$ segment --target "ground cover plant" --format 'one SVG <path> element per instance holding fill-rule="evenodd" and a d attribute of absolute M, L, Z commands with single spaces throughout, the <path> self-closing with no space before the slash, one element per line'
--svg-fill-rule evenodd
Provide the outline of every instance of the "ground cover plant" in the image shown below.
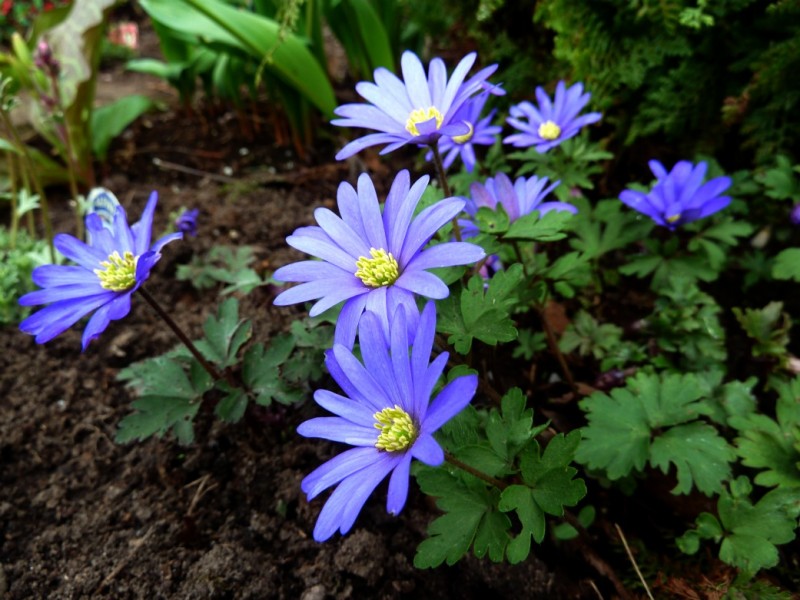
<path fill-rule="evenodd" d="M 790 148 L 769 163 L 727 170 L 710 155 L 675 156 L 671 149 L 641 157 L 641 175 L 611 182 L 614 137 L 593 105 L 592 87 L 575 79 L 544 82 L 521 101 L 509 99 L 498 66 L 470 51 L 450 61 L 405 50 L 396 73 L 379 66 L 332 112 L 343 141 L 329 152 L 353 167 L 338 170 L 325 202 L 306 206 L 305 221 L 290 224 L 284 242 L 295 251 L 265 269 L 255 269 L 257 248 L 211 244 L 176 268 L 175 283 L 155 263 L 202 238 L 204 211 L 182 209 L 166 220 L 152 191 L 139 217 L 109 191 L 92 194 L 83 235 L 57 234 L 52 244 L 67 261 L 37 266 L 19 305 L 41 307 L 21 321 L 20 330 L 46 345 L 79 329 L 82 354 L 61 345 L 62 361 L 81 360 L 108 342 L 112 332 L 137 331 L 131 302 L 142 298 L 174 339 L 167 352 L 123 362 L 109 385 L 134 397 L 114 427 L 117 444 L 206 449 L 222 432 L 231 441 L 251 430 L 269 431 L 285 444 L 298 443 L 314 458 L 295 469 L 288 504 L 282 485 L 275 512 L 291 523 L 290 510 L 304 516 L 272 541 L 299 536 L 307 549 L 384 531 L 405 542 L 407 567 L 422 572 L 409 588 L 380 586 L 373 562 L 361 554 L 350 564 L 361 588 L 314 591 L 317 595 L 418 594 L 427 575 L 460 564 L 504 563 L 518 570 L 545 562 L 563 580 L 576 563 L 584 584 L 552 583 L 535 591 L 553 597 L 789 597 L 796 588 L 797 530 L 800 511 L 800 374 L 791 339 L 800 271 L 795 208 L 800 204 L 800 170 Z M 174 285 L 191 288 L 207 311 L 190 329 L 152 290 Z M 203 589 L 244 598 L 251 566 L 242 565 L 243 575 Z M 288 315 L 286 325 L 263 336 L 259 311 Z M 412 542 L 402 520 L 408 503 L 416 516 Z M 114 572 L 90 589 L 113 595 Z M 390 536 L 376 539 L 371 552 L 387 557 Z M 188 513 L 210 490 L 201 482 Z M 306 577 L 302 592 L 310 597 L 316 581 Z M 480 585 L 496 590 L 490 570 Z M 192 596 L 185 584 L 171 593 Z M 269 589 L 276 598 L 292 593 Z"/>

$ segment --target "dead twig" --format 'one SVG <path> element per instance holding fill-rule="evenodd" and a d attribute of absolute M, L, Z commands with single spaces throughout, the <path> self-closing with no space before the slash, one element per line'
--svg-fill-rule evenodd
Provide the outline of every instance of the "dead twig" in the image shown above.
<path fill-rule="evenodd" d="M 650 600 L 655 600 L 646 581 L 643 576 L 639 567 L 632 553 L 625 537 L 619 525 L 615 523 L 614 525 L 629 558 Z"/>

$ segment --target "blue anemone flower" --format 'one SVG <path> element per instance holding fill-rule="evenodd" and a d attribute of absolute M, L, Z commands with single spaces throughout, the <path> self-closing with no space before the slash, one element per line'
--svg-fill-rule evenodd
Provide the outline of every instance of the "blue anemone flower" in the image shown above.
<path fill-rule="evenodd" d="M 582 127 L 597 122 L 603 116 L 598 112 L 577 116 L 589 101 L 591 93 L 583 93 L 583 83 L 577 83 L 567 89 L 564 81 L 558 81 L 553 102 L 541 86 L 536 88 L 536 96 L 539 104 L 538 108 L 526 100 L 512 107 L 507 122 L 520 131 L 505 138 L 504 142 L 519 147 L 527 147 L 534 146 L 538 152 L 543 153 L 560 144 L 565 140 L 574 137 Z"/>
<path fill-rule="evenodd" d="M 708 163 L 702 162 L 694 165 L 688 161 L 679 161 L 669 173 L 659 161 L 651 160 L 648 164 L 656 178 L 656 182 L 649 193 L 629 189 L 622 192 L 619 197 L 624 204 L 648 216 L 659 225 L 673 230 L 679 226 L 708 216 L 728 206 L 731 201 L 731 197 L 719 195 L 730 187 L 732 180 L 728 177 L 718 177 L 704 183 Z"/>
<path fill-rule="evenodd" d="M 279 281 L 302 283 L 283 292 L 275 299 L 275 305 L 286 305 L 319 299 L 309 313 L 315 316 L 345 300 L 336 325 L 335 341 L 352 348 L 359 318 L 366 309 L 378 314 L 385 334 L 389 333 L 389 316 L 401 305 L 407 306 L 409 316 L 415 313 L 415 294 L 434 299 L 446 298 L 450 291 L 443 281 L 425 269 L 471 264 L 483 258 L 485 253 L 479 246 L 464 242 L 446 242 L 422 250 L 436 232 L 463 209 L 465 200 L 457 198 L 446 198 L 427 208 L 414 217 L 414 211 L 430 179 L 424 175 L 411 186 L 409 172 L 404 169 L 395 177 L 382 212 L 373 183 L 367 174 L 359 176 L 357 190 L 344 181 L 338 189 L 337 198 L 341 218 L 326 208 L 316 208 L 315 218 L 319 226 L 301 227 L 286 239 L 290 246 L 323 260 L 298 262 L 280 268 L 273 275 Z"/>
<path fill-rule="evenodd" d="M 548 178 L 533 176 L 529 178 L 519 177 L 513 183 L 508 176 L 503 173 L 499 173 L 493 178 L 488 178 L 484 184 L 477 182 L 472 183 L 470 187 L 471 195 L 465 207 L 465 211 L 474 218 L 481 206 L 496 210 L 501 205 L 512 222 L 534 211 L 539 211 L 542 215 L 552 210 L 567 211 L 576 214 L 578 209 L 569 203 L 557 201 L 544 201 L 548 195 L 559 185 L 561 181 L 556 181 L 548 186 Z M 462 226 L 462 234 L 466 237 L 472 237 L 478 234 L 478 229 L 473 221 L 459 221 Z"/>
<path fill-rule="evenodd" d="M 367 499 L 381 481 L 391 472 L 388 489 L 387 512 L 398 515 L 407 499 L 410 462 L 414 458 L 434 467 L 444 462 L 444 452 L 432 434 L 457 414 L 471 401 L 477 386 L 477 376 L 468 375 L 455 378 L 431 401 L 431 394 L 447 363 L 448 355 L 445 351 L 429 363 L 435 334 L 436 320 L 434 303 L 430 301 L 417 319 L 419 325 L 410 345 L 405 308 L 401 307 L 392 319 L 391 333 L 388 340 L 383 335 L 379 316 L 370 312 L 365 313 L 358 328 L 363 364 L 344 346 L 337 344 L 327 353 L 326 366 L 346 395 L 341 395 L 325 390 L 315 391 L 314 399 L 319 405 L 338 416 L 314 418 L 298 426 L 298 433 L 306 437 L 322 438 L 355 446 L 320 466 L 302 480 L 301 487 L 310 500 L 331 486 L 337 485 L 319 515 L 313 534 L 315 541 L 325 541 L 338 530 L 343 534 L 349 531 Z"/>
<path fill-rule="evenodd" d="M 453 122 L 456 112 L 468 98 L 483 89 L 491 89 L 486 79 L 496 70 L 497 64 L 484 68 L 466 82 L 465 77 L 477 58 L 475 53 L 470 53 L 461 60 L 448 81 L 445 63 L 437 57 L 430 62 L 427 76 L 420 60 L 413 52 L 405 51 L 401 58 L 402 80 L 385 68 L 377 68 L 374 73 L 375 83 L 361 82 L 356 85 L 356 92 L 371 104 L 356 103 L 346 104 L 335 109 L 335 114 L 343 118 L 331 120 L 334 125 L 375 130 L 380 133 L 368 134 L 349 143 L 335 156 L 336 160 L 343 160 L 370 146 L 388 144 L 380 153 L 388 153 L 408 143 L 423 145 L 434 143 L 443 135 L 460 136 L 469 134 L 469 127 L 461 122 Z M 492 87 L 492 93 L 505 94 L 503 90 Z"/>
<path fill-rule="evenodd" d="M 151 245 L 151 229 L 158 193 L 152 192 L 139 222 L 129 227 L 123 206 L 117 206 L 111 221 L 106 226 L 99 214 L 91 213 L 86 216 L 86 226 L 91 242 L 87 244 L 68 234 L 57 234 L 54 239 L 54 247 L 68 259 L 74 261 L 77 265 L 44 265 L 33 270 L 32 280 L 43 289 L 26 294 L 20 298 L 19 303 L 26 306 L 50 304 L 22 321 L 20 328 L 23 332 L 35 335 L 36 343 L 45 343 L 75 324 L 81 317 L 95 311 L 87 324 L 82 337 L 82 349 L 102 333 L 111 321 L 125 317 L 130 311 L 132 294 L 149 276 L 151 270 L 161 257 L 160 250 L 166 243 L 182 238 L 183 233 L 178 232 L 163 237 Z"/>
<path fill-rule="evenodd" d="M 467 134 L 460 136 L 442 136 L 438 142 L 438 148 L 443 157 L 443 167 L 447 170 L 453 163 L 460 156 L 468 172 L 472 172 L 476 163 L 475 145 L 483 145 L 492 146 L 503 128 L 490 124 L 497 110 L 492 110 L 487 116 L 481 119 L 480 116 L 489 95 L 488 91 L 467 100 L 455 114 L 453 118 L 454 123 L 460 122 L 468 126 L 469 130 Z M 431 160 L 434 153 L 428 152 L 425 160 Z"/>

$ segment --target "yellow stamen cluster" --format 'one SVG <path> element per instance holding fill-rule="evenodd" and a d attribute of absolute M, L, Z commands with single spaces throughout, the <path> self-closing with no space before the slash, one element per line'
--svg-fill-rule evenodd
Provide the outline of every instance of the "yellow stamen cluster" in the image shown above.
<path fill-rule="evenodd" d="M 409 414 L 397 405 L 392 408 L 386 408 L 374 414 L 373 418 L 377 421 L 374 427 L 380 431 L 375 447 L 381 451 L 394 452 L 404 450 L 416 441 L 418 433 L 417 428 Z"/>
<path fill-rule="evenodd" d="M 113 254 L 109 255 L 108 260 L 100 263 L 103 269 L 95 269 L 94 272 L 98 277 L 103 288 L 114 291 L 124 291 L 133 287 L 136 282 L 135 275 L 138 256 L 134 256 L 132 252 L 126 251 L 122 257 L 117 250 Z"/>
<path fill-rule="evenodd" d="M 417 127 L 417 124 L 426 122 L 433 118 L 436 118 L 436 128 L 439 129 L 443 121 L 443 116 L 439 110 L 433 106 L 431 106 L 426 109 L 416 109 L 411 112 L 406 123 L 406 130 L 414 136 L 419 136 L 420 133 Z"/>
<path fill-rule="evenodd" d="M 365 285 L 375 288 L 391 285 L 399 278 L 399 267 L 398 263 L 392 254 L 382 249 L 370 248 L 371 259 L 364 256 L 359 257 L 356 263 L 357 269 L 355 276 L 362 280 Z"/>
<path fill-rule="evenodd" d="M 669 217 L 666 217 L 666 221 L 670 223 L 674 223 L 680 219 L 681 215 L 682 214 L 678 213 Z"/>
<path fill-rule="evenodd" d="M 554 122 L 549 120 L 542 123 L 539 127 L 538 131 L 538 135 L 543 139 L 551 141 L 558 139 L 561 134 L 561 128 Z"/>
<path fill-rule="evenodd" d="M 468 142 L 472 138 L 474 133 L 474 129 L 471 123 L 464 121 L 465 124 L 469 127 L 469 131 L 465 134 L 451 137 L 453 141 L 458 144 L 464 144 Z"/>

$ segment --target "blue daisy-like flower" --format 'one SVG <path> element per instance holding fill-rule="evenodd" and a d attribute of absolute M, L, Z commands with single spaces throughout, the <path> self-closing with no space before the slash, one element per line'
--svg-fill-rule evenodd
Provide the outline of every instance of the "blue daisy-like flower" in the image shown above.
<path fill-rule="evenodd" d="M 599 121 L 602 115 L 598 111 L 578 116 L 591 98 L 591 93 L 583 93 L 583 83 L 577 83 L 567 89 L 564 81 L 558 81 L 553 102 L 540 85 L 535 92 L 538 103 L 538 108 L 526 100 L 512 107 L 507 122 L 520 131 L 505 138 L 504 142 L 517 147 L 527 147 L 534 146 L 538 152 L 543 153 L 576 135 L 582 127 Z"/>
<path fill-rule="evenodd" d="M 720 195 L 731 186 L 732 180 L 728 177 L 718 177 L 704 183 L 708 163 L 702 162 L 695 165 L 688 161 L 678 161 L 670 172 L 657 160 L 652 160 L 648 163 L 657 181 L 648 193 L 629 189 L 622 192 L 619 197 L 624 204 L 648 216 L 657 224 L 673 230 L 682 225 L 706 217 L 723 209 L 731 203 L 731 197 Z"/>
<path fill-rule="evenodd" d="M 301 227 L 287 238 L 288 245 L 323 260 L 300 261 L 280 268 L 274 274 L 275 280 L 301 283 L 281 293 L 274 301 L 276 305 L 288 305 L 317 299 L 309 314 L 315 316 L 345 300 L 336 325 L 335 341 L 349 347 L 353 346 L 359 317 L 366 309 L 379 315 L 383 330 L 388 338 L 390 317 L 402 304 L 408 308 L 407 314 L 412 315 L 416 312 L 415 294 L 436 300 L 447 297 L 450 291 L 443 281 L 425 269 L 471 264 L 483 258 L 485 253 L 479 246 L 464 242 L 446 242 L 422 250 L 437 231 L 463 209 L 466 200 L 458 198 L 446 198 L 427 208 L 414 217 L 414 211 L 430 179 L 425 175 L 411 186 L 409 172 L 404 169 L 395 177 L 382 212 L 374 186 L 367 173 L 359 176 L 357 190 L 344 181 L 336 193 L 340 217 L 327 208 L 316 208 L 315 218 L 319 226 Z"/>
<path fill-rule="evenodd" d="M 408 143 L 428 145 L 437 141 L 441 135 L 460 136 L 469 134 L 469 127 L 460 121 L 455 122 L 454 117 L 464 102 L 482 89 L 492 89 L 492 93 L 501 94 L 506 93 L 498 88 L 491 88 L 486 80 L 496 70 L 497 65 L 486 67 L 465 82 L 466 76 L 476 59 L 476 53 L 470 53 L 461 60 L 448 80 L 445 63 L 436 57 L 430 63 L 427 75 L 419 58 L 412 51 L 405 51 L 401 58 L 402 80 L 385 68 L 377 68 L 374 73 L 375 83 L 361 82 L 356 85 L 356 92 L 371 104 L 356 103 L 346 104 L 335 109 L 335 114 L 343 118 L 331 120 L 334 125 L 375 130 L 380 133 L 368 134 L 349 143 L 335 156 L 336 160 L 343 160 L 370 146 L 388 144 L 380 153 L 386 154 Z"/>
<path fill-rule="evenodd" d="M 325 541 L 338 530 L 343 534 L 349 531 L 367 499 L 382 480 L 391 473 L 388 489 L 387 512 L 397 515 L 402 509 L 407 497 L 410 464 L 413 458 L 434 467 L 444 462 L 444 452 L 432 435 L 471 401 L 477 386 L 477 376 L 471 375 L 458 377 L 444 387 L 432 402 L 431 394 L 447 363 L 448 353 L 442 353 L 429 363 L 435 334 L 436 320 L 434 302 L 429 302 L 417 320 L 419 324 L 413 337 L 409 337 L 405 308 L 401 307 L 393 317 L 390 338 L 383 337 L 379 315 L 366 312 L 358 329 L 363 364 L 344 346 L 337 344 L 328 353 L 326 365 L 345 395 L 323 390 L 316 391 L 314 398 L 318 404 L 337 416 L 314 418 L 298 426 L 298 433 L 306 437 L 322 438 L 355 446 L 323 464 L 303 479 L 301 487 L 310 501 L 329 487 L 337 485 L 319 515 L 313 534 L 315 541 Z"/>
<path fill-rule="evenodd" d="M 480 208 L 485 207 L 495 211 L 500 204 L 512 222 L 534 211 L 539 211 L 542 215 L 552 210 L 567 211 L 576 214 L 578 209 L 569 203 L 557 201 L 545 201 L 548 195 L 561 183 L 557 180 L 548 186 L 548 177 L 519 177 L 512 183 L 511 179 L 503 173 L 499 173 L 493 178 L 488 178 L 485 183 L 475 182 L 470 186 L 470 196 L 465 207 L 465 212 L 474 218 Z M 463 237 L 472 237 L 478 234 L 478 226 L 472 221 L 462 220 L 461 224 Z"/>
<path fill-rule="evenodd" d="M 88 214 L 85 221 L 91 243 L 87 244 L 68 234 L 57 234 L 54 239 L 54 247 L 68 259 L 74 261 L 77 265 L 44 265 L 33 270 L 32 279 L 42 289 L 26 294 L 18 302 L 25 306 L 50 304 L 22 321 L 20 328 L 23 332 L 35 335 L 36 343 L 45 343 L 75 324 L 82 317 L 94 311 L 83 332 L 82 349 L 103 332 L 111 321 L 125 317 L 131 309 L 131 296 L 150 275 L 151 270 L 161 257 L 160 250 L 166 244 L 183 236 L 180 231 L 163 237 L 151 245 L 151 228 L 158 195 L 153 191 L 140 220 L 132 226 L 128 225 L 124 208 L 117 206 L 112 219 L 107 223 L 96 213 Z"/>
<path fill-rule="evenodd" d="M 438 144 L 439 151 L 443 156 L 443 168 L 448 169 L 460 156 L 468 172 L 472 172 L 476 163 L 475 146 L 480 145 L 492 146 L 503 128 L 490 124 L 497 110 L 492 110 L 485 118 L 480 117 L 490 92 L 484 92 L 466 101 L 453 117 L 453 123 L 461 122 L 469 128 L 469 132 L 461 136 L 444 136 L 439 139 Z M 425 159 L 430 161 L 434 154 L 429 151 Z"/>

